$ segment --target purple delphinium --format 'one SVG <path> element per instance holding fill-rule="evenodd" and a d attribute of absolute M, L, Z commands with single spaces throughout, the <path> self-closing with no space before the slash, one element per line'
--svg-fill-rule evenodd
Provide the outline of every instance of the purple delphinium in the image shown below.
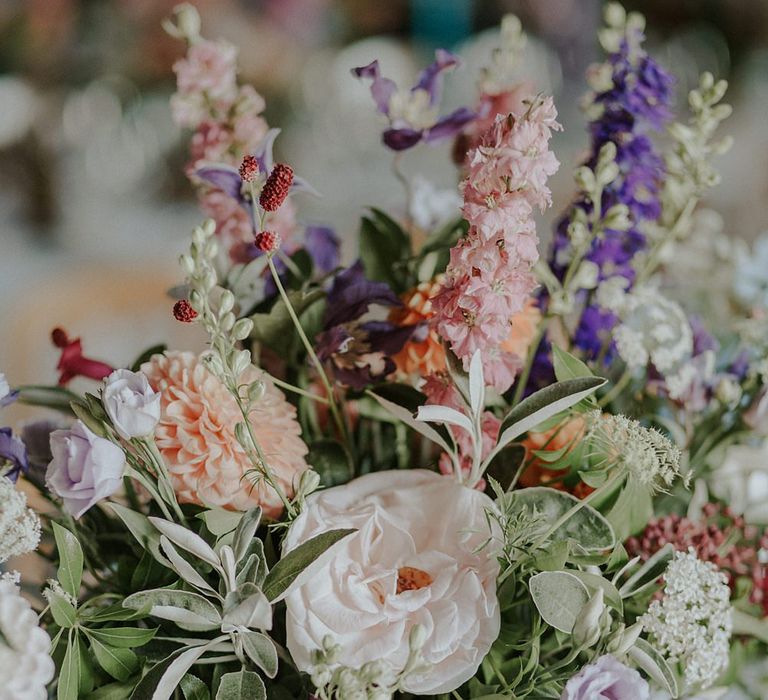
<path fill-rule="evenodd" d="M 328 294 L 326 310 L 323 321 L 323 329 L 317 336 L 317 354 L 322 361 L 331 363 L 336 379 L 347 386 L 358 389 L 382 380 L 396 369 L 391 357 L 401 350 L 418 326 L 397 326 L 386 321 L 375 320 L 361 321 L 371 306 L 395 307 L 403 304 L 386 283 L 371 281 L 365 277 L 361 260 L 336 275 Z"/>
<path fill-rule="evenodd" d="M 661 130 L 671 117 L 670 105 L 673 95 L 673 78 L 642 49 L 643 34 L 638 30 L 631 28 L 617 51 L 608 55 L 607 63 L 611 74 L 611 87 L 594 95 L 593 100 L 600 113 L 590 124 L 591 154 L 585 165 L 594 169 L 602 146 L 609 142 L 615 143 L 620 175 L 602 191 L 602 212 L 619 203 L 627 206 L 632 224 L 627 231 L 608 230 L 593 242 L 585 258 L 597 265 L 600 281 L 617 276 L 627 278 L 630 287 L 636 279 L 632 262 L 637 253 L 645 248 L 646 242 L 643 226 L 659 217 L 661 209 L 659 193 L 664 173 L 664 162 L 654 145 L 649 133 Z M 609 363 L 614 355 L 609 335 L 618 320 L 616 316 L 593 303 L 589 293 L 582 293 L 580 301 L 584 308 L 573 337 L 573 343 L 590 359 L 603 358 Z M 572 253 L 567 228 L 578 208 L 589 213 L 591 206 L 585 197 L 576 200 L 566 215 L 558 222 L 549 261 L 555 274 L 562 280 L 570 264 Z M 543 292 L 539 302 L 546 308 L 547 298 Z"/>
<path fill-rule="evenodd" d="M 443 117 L 436 116 L 442 92 L 442 78 L 444 72 L 459 65 L 459 58 L 448 51 L 437 49 L 435 56 L 435 61 L 421 72 L 415 85 L 407 92 L 400 91 L 394 81 L 381 75 L 377 59 L 365 66 L 353 68 L 351 73 L 356 77 L 372 80 L 370 90 L 378 111 L 389 119 L 389 128 L 384 131 L 382 138 L 385 145 L 395 151 L 407 150 L 421 142 L 431 143 L 452 138 L 462 131 L 465 125 L 477 117 L 476 113 L 466 107 L 462 107 Z"/>
<path fill-rule="evenodd" d="M 604 655 L 591 664 L 586 666 L 568 681 L 561 696 L 561 700 L 650 700 L 650 689 L 648 684 L 637 671 L 619 662 L 614 656 Z"/>

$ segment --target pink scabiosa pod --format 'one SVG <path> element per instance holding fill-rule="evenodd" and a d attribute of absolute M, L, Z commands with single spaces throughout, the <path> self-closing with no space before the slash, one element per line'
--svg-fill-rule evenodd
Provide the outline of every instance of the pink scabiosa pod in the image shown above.
<path fill-rule="evenodd" d="M 50 445 L 53 458 L 48 467 L 46 475 L 46 482 L 50 490 L 62 499 L 64 510 L 75 518 L 79 518 L 96 503 L 112 495 L 120 488 L 125 468 L 125 455 L 119 447 L 108 440 L 95 435 L 81 421 L 77 421 L 70 429 L 53 431 L 50 436 Z"/>
<path fill-rule="evenodd" d="M 586 666 L 568 681 L 561 696 L 561 700 L 650 700 L 650 689 L 648 684 L 637 671 L 621 663 L 614 656 L 606 655 L 599 658 L 592 664 Z"/>
<path fill-rule="evenodd" d="M 547 180 L 560 165 L 548 147 L 552 132 L 560 128 L 552 98 L 538 97 L 524 103 L 526 109 L 520 114 L 499 115 L 480 143 L 468 156 L 468 174 L 462 185 L 464 200 L 463 213 L 470 225 L 469 233 L 452 249 L 443 289 L 433 298 L 433 325 L 467 367 L 475 351 L 481 351 L 486 376 L 490 384 L 502 393 L 512 385 L 521 360 L 505 348 L 516 315 L 523 311 L 537 282 L 531 270 L 538 259 L 537 238 L 532 208 L 544 209 L 552 200 Z"/>

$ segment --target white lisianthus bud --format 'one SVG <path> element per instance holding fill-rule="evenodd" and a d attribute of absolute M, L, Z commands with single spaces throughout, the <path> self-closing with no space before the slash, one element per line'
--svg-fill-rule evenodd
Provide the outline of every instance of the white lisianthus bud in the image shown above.
<path fill-rule="evenodd" d="M 604 592 L 602 588 L 598 588 L 583 607 L 574 625 L 572 633 L 575 643 L 580 646 L 590 647 L 596 643 L 600 637 L 600 618 L 605 608 L 604 599 Z"/>
<path fill-rule="evenodd" d="M 145 374 L 124 369 L 117 369 L 105 379 L 105 384 L 102 396 L 102 402 L 115 430 L 123 439 L 140 438 L 152 435 L 160 418 L 160 394 L 152 389 Z"/>

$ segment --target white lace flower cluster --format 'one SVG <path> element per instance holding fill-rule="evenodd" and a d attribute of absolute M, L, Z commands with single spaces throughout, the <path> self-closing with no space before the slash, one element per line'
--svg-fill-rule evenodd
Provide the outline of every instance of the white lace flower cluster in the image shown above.
<path fill-rule="evenodd" d="M 680 474 L 681 453 L 678 447 L 656 429 L 644 427 L 638 422 L 622 415 L 601 414 L 599 410 L 589 416 L 589 430 L 587 438 L 594 456 L 603 461 L 597 465 L 601 468 L 612 464 L 619 468 L 624 468 L 640 483 L 653 488 L 664 488 L 670 486 Z"/>
<path fill-rule="evenodd" d="M 26 495 L 16 489 L 14 484 L 7 478 L 0 476 L 0 563 L 7 561 L 9 558 L 30 552 L 36 549 L 40 539 L 41 527 L 39 518 L 35 512 L 27 507 Z"/>
<path fill-rule="evenodd" d="M 711 687 L 728 665 L 732 624 L 732 612 L 727 577 L 712 563 L 699 560 L 692 549 L 687 552 L 676 552 L 665 573 L 664 599 L 653 601 L 641 620 L 655 647 L 672 663 L 679 663 L 689 689 L 703 689 Z"/>
<path fill-rule="evenodd" d="M 19 574 L 5 574 L 0 577 L 0 700 L 45 700 L 47 696 L 46 685 L 54 678 L 55 666 L 50 654 L 51 641 L 48 635 L 38 624 L 38 618 L 28 602 L 21 596 L 18 584 Z"/>

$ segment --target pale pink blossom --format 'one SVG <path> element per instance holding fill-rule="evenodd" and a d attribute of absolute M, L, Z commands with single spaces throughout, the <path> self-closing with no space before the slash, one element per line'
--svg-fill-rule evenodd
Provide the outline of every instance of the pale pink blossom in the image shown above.
<path fill-rule="evenodd" d="M 206 161 L 235 164 L 237 157 L 233 152 L 234 138 L 232 131 L 225 125 L 217 122 L 205 121 L 198 126 L 190 142 L 190 152 L 191 160 L 187 168 L 187 173 L 191 175 L 199 166 L 199 161 Z"/>
<path fill-rule="evenodd" d="M 236 78 L 236 63 L 237 51 L 234 46 L 225 42 L 217 42 L 206 40 L 200 40 L 191 45 L 185 57 L 175 62 L 173 69 L 176 74 L 178 91 L 181 95 L 192 94 L 204 94 L 211 100 L 233 101 L 237 93 Z"/>

